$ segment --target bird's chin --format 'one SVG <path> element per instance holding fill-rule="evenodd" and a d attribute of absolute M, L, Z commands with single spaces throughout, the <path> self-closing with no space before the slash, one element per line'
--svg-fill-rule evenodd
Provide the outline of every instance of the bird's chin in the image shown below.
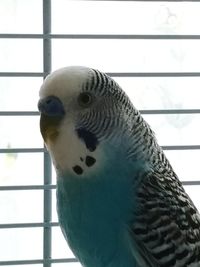
<path fill-rule="evenodd" d="M 55 142 L 59 134 L 59 125 L 61 121 L 61 119 L 57 117 L 52 117 L 42 114 L 41 113 L 40 122 L 40 130 L 45 143 L 48 144 L 50 142 Z"/>

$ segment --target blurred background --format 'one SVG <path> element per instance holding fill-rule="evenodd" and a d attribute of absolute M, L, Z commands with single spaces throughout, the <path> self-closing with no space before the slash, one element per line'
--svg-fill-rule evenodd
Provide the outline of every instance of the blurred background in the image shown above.
<path fill-rule="evenodd" d="M 58 227 L 56 211 L 55 186 L 56 181 L 55 174 L 43 145 L 39 130 L 39 115 L 37 111 L 38 92 L 43 79 L 49 72 L 58 68 L 70 65 L 82 65 L 98 69 L 111 75 L 122 87 L 130 97 L 134 105 L 140 110 L 156 134 L 159 143 L 165 150 L 167 156 L 189 195 L 200 211 L 200 200 L 199 196 L 200 174 L 198 167 L 200 156 L 200 7 L 200 1 L 79 1 L 57 0 L 0 0 L 0 265 L 18 266 L 53 267 L 74 267 L 81 266 L 75 260 L 66 243 Z"/>

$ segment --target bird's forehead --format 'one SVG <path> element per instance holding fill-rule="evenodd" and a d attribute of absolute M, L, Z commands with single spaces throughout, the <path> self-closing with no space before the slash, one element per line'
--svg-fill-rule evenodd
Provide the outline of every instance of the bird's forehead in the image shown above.
<path fill-rule="evenodd" d="M 87 83 L 88 80 L 91 75 L 92 71 L 91 69 L 83 67 L 66 67 L 53 72 L 49 75 L 47 77 L 41 87 L 40 92 L 40 98 L 42 98 L 50 95 L 54 95 L 60 98 L 61 99 L 68 97 L 70 97 L 74 95 L 79 94 L 82 89 L 84 84 Z"/>

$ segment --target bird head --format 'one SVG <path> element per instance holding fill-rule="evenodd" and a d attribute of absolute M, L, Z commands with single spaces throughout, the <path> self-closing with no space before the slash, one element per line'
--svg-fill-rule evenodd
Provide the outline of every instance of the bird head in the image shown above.
<path fill-rule="evenodd" d="M 89 167 L 95 164 L 97 158 L 106 158 L 104 154 L 106 149 L 110 149 L 114 154 L 119 153 L 120 149 L 126 146 L 125 137 L 133 131 L 133 116 L 135 124 L 140 122 L 141 117 L 136 109 L 134 108 L 129 99 L 117 83 L 107 75 L 96 70 L 84 67 L 67 67 L 58 70 L 49 75 L 45 80 L 40 90 L 40 99 L 38 105 L 39 110 L 41 114 L 40 125 L 41 133 L 47 148 L 50 153 L 57 170 L 76 172 L 74 174 L 81 175 L 84 171 L 83 162 Z"/>

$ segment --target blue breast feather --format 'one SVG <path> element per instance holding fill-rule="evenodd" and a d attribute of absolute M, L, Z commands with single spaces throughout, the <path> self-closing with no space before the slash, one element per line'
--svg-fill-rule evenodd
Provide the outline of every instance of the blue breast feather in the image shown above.
<path fill-rule="evenodd" d="M 61 177 L 58 177 L 57 190 L 57 206 L 59 219 L 62 231 L 76 257 L 79 259 L 83 266 L 88 267 L 144 267 L 138 265 L 133 255 L 133 247 L 131 241 L 131 237 L 128 225 L 133 219 L 133 210 L 137 207 L 134 198 L 134 182 L 136 170 L 138 166 L 132 163 L 131 165 L 118 157 L 113 158 L 113 152 L 111 157 L 107 154 L 109 160 L 105 163 L 103 167 L 99 168 L 99 172 L 90 177 L 72 175 L 67 173 Z"/>

